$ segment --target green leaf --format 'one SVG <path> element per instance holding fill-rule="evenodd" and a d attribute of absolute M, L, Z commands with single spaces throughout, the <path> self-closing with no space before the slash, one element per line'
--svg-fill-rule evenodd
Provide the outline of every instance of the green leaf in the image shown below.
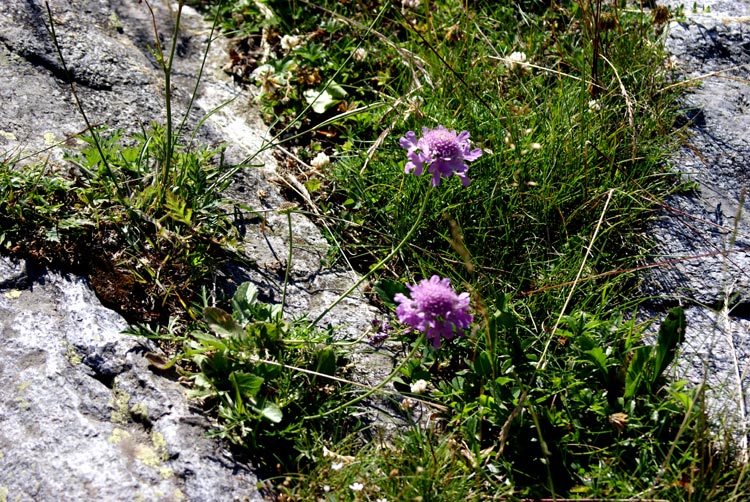
<path fill-rule="evenodd" d="M 232 298 L 233 317 L 242 325 L 245 325 L 253 319 L 254 308 L 256 304 L 258 295 L 258 290 L 256 286 L 249 282 L 243 282 L 237 289 Z"/>
<path fill-rule="evenodd" d="M 166 198 L 164 206 L 169 217 L 174 220 L 189 225 L 192 223 L 192 209 L 187 207 L 187 202 L 178 195 L 170 191 L 166 191 Z"/>
<path fill-rule="evenodd" d="M 604 351 L 601 347 L 595 347 L 591 349 L 584 352 L 588 360 L 594 364 L 605 374 L 607 373 L 607 357 Z"/>
<path fill-rule="evenodd" d="M 334 351 L 331 347 L 327 347 L 317 352 L 317 362 L 316 371 L 317 373 L 334 376 L 336 369 L 336 356 Z"/>
<path fill-rule="evenodd" d="M 398 292 L 406 295 L 410 294 L 408 288 L 402 283 L 389 279 L 381 279 L 374 284 L 374 289 L 379 298 L 386 304 L 392 308 L 396 308 L 396 302 L 394 301 L 394 297 Z"/>
<path fill-rule="evenodd" d="M 346 91 L 339 85 L 335 82 L 332 81 L 324 90 L 318 91 L 311 89 L 306 90 L 303 94 L 305 101 L 309 104 L 311 104 L 314 112 L 321 114 L 338 103 L 347 96 Z"/>
<path fill-rule="evenodd" d="M 671 308 L 668 313 L 667 317 L 660 326 L 657 339 L 657 344 L 654 350 L 655 360 L 653 373 L 651 376 L 651 385 L 655 385 L 657 381 L 673 360 L 675 356 L 677 347 L 684 341 L 686 323 L 684 311 L 681 307 Z"/>
<path fill-rule="evenodd" d="M 279 423 L 283 418 L 283 413 L 279 406 L 272 402 L 266 402 L 263 407 L 261 411 L 262 416 L 266 418 L 270 421 L 274 423 Z"/>
<path fill-rule="evenodd" d="M 479 377 L 484 378 L 491 376 L 493 372 L 493 367 L 490 355 L 487 351 L 481 351 L 477 357 L 474 362 L 474 369 Z"/>
<path fill-rule="evenodd" d="M 651 347 L 647 346 L 642 346 L 637 348 L 632 352 L 633 356 L 628 366 L 626 373 L 626 377 L 624 399 L 630 399 L 638 393 L 641 383 L 644 379 L 646 365 L 650 358 L 651 354 Z"/>
<path fill-rule="evenodd" d="M 235 388 L 236 392 L 243 396 L 250 397 L 255 397 L 261 389 L 264 379 L 252 373 L 239 372 L 235 371 L 229 375 L 229 379 Z"/>
<path fill-rule="evenodd" d="M 243 328 L 237 324 L 231 315 L 220 309 L 212 307 L 207 307 L 204 309 L 203 316 L 204 320 L 210 329 L 217 335 L 226 337 L 241 336 L 244 332 Z"/>
<path fill-rule="evenodd" d="M 321 179 L 313 178 L 304 183 L 305 188 L 311 193 L 317 192 L 321 187 L 322 184 L 320 180 Z"/>

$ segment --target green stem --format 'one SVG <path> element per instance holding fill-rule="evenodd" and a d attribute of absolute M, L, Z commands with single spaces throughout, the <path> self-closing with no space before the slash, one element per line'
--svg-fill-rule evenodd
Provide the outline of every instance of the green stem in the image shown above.
<path fill-rule="evenodd" d="M 431 190 L 423 197 L 423 202 L 416 219 L 413 225 L 404 237 L 390 253 L 376 264 L 347 290 L 343 293 L 314 319 L 310 326 L 313 327 L 339 303 L 356 289 L 374 273 L 381 268 L 397 254 L 416 231 L 421 221 L 429 201 Z"/>
<path fill-rule="evenodd" d="M 415 343 L 413 348 L 411 351 L 394 369 L 384 380 L 374 387 L 370 388 L 367 392 L 329 411 L 315 415 L 302 417 L 306 420 L 322 418 L 338 412 L 363 400 L 379 391 L 398 374 L 401 370 L 412 358 L 420 348 L 425 339 L 425 335 L 422 333 Z"/>
<path fill-rule="evenodd" d="M 172 134 L 173 124 L 172 124 L 171 101 L 172 97 L 171 92 L 171 73 L 178 40 L 181 15 L 184 0 L 180 0 L 178 3 L 175 25 L 172 37 L 172 44 L 168 61 L 165 63 L 162 59 L 162 66 L 165 77 L 165 94 L 166 126 L 167 126 L 165 146 L 165 157 L 163 167 L 162 179 L 160 184 L 161 200 L 162 202 L 165 196 L 165 192 L 168 188 L 168 177 L 171 170 L 171 166 L 174 147 L 176 139 L 173 141 Z"/>
<path fill-rule="evenodd" d="M 287 292 L 287 287 L 289 280 L 290 271 L 292 266 L 293 242 L 292 224 L 291 215 L 291 210 L 287 212 L 288 227 L 289 233 L 288 237 L 289 241 L 289 248 L 288 257 L 283 288 L 281 306 L 282 316 L 285 308 L 285 303 Z"/>

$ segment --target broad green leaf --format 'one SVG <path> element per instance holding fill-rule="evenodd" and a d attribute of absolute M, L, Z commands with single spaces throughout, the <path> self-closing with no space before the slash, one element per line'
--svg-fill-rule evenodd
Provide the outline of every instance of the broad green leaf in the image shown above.
<path fill-rule="evenodd" d="M 231 316 L 231 315 L 220 309 L 212 307 L 207 307 L 204 309 L 203 316 L 204 320 L 212 331 L 219 336 L 229 337 L 242 335 L 244 331 Z"/>
<path fill-rule="evenodd" d="M 317 192 L 321 188 L 322 184 L 320 179 L 314 178 L 313 178 L 304 183 L 306 189 L 311 193 Z"/>
<path fill-rule="evenodd" d="M 627 401 L 638 393 L 641 383 L 644 379 L 645 375 L 646 365 L 650 358 L 651 354 L 651 347 L 647 346 L 642 346 L 637 348 L 632 352 L 633 356 L 628 366 L 626 373 L 626 377 L 624 397 Z"/>
<path fill-rule="evenodd" d="M 178 195 L 170 191 L 166 192 L 165 208 L 169 217 L 174 220 L 189 225 L 192 223 L 192 209 L 187 207 L 187 202 Z"/>
<path fill-rule="evenodd" d="M 224 350 L 228 347 L 221 340 L 210 334 L 199 331 L 195 331 L 190 334 L 201 343 L 201 348 L 207 349 L 211 349 Z"/>
<path fill-rule="evenodd" d="M 318 91 L 311 89 L 306 90 L 303 94 L 305 101 L 309 104 L 311 104 L 314 112 L 321 114 L 338 103 L 341 100 L 348 96 L 345 90 L 335 82 L 331 82 L 324 90 Z"/>
<path fill-rule="evenodd" d="M 654 350 L 655 361 L 653 373 L 651 377 L 651 382 L 653 386 L 673 360 L 678 346 L 684 341 L 686 323 L 684 311 L 681 307 L 671 308 L 666 318 L 661 325 L 658 333 L 657 344 Z"/>
<path fill-rule="evenodd" d="M 244 325 L 251 321 L 253 316 L 253 310 L 257 302 L 258 290 L 256 286 L 249 282 L 243 282 L 238 288 L 232 298 L 233 317 L 241 324 Z"/>
<path fill-rule="evenodd" d="M 479 353 L 474 362 L 474 369 L 478 376 L 484 378 L 490 377 L 493 372 L 493 367 L 490 355 L 487 351 L 483 351 Z"/>
<path fill-rule="evenodd" d="M 270 421 L 274 423 L 279 423 L 283 418 L 283 413 L 279 406 L 272 402 L 265 402 L 263 407 L 261 411 L 261 414 Z"/>
<path fill-rule="evenodd" d="M 334 351 L 331 347 L 327 347 L 317 352 L 317 360 L 316 372 L 327 375 L 334 375 L 336 370 L 336 356 Z"/>
<path fill-rule="evenodd" d="M 408 295 L 410 290 L 402 283 L 389 279 L 381 279 L 374 284 L 374 289 L 379 298 L 386 304 L 392 308 L 396 308 L 396 303 L 394 300 L 394 296 L 398 293 Z"/>
<path fill-rule="evenodd" d="M 595 347 L 591 349 L 584 352 L 588 357 L 586 358 L 598 367 L 602 372 L 607 373 L 607 359 L 606 355 L 604 351 L 601 347 Z"/>
<path fill-rule="evenodd" d="M 254 374 L 234 371 L 230 374 L 229 379 L 232 383 L 237 391 L 243 396 L 250 397 L 255 397 L 261 389 L 264 379 Z"/>

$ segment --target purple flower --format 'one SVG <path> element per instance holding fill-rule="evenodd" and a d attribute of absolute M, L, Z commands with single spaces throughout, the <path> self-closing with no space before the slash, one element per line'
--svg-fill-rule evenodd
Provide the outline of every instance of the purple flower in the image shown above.
<path fill-rule="evenodd" d="M 478 159 L 482 154 L 481 148 L 472 149 L 468 140 L 470 135 L 468 131 L 463 131 L 457 135 L 455 130 L 449 130 L 441 125 L 434 129 L 422 128 L 422 138 L 418 139 L 412 130 L 399 140 L 400 145 L 407 150 L 408 161 L 405 166 L 405 173 L 410 173 L 413 169 L 416 176 L 420 176 L 426 163 L 428 171 L 432 174 L 432 185 L 437 186 L 440 182 L 441 176 L 450 177 L 453 173 L 460 177 L 464 186 L 468 186 L 470 181 L 466 174 L 468 167 L 465 162 Z"/>
<path fill-rule="evenodd" d="M 374 329 L 378 330 L 374 335 L 370 336 L 369 341 L 373 346 L 378 347 L 382 346 L 385 341 L 389 337 L 390 333 L 394 328 L 389 324 L 387 320 L 383 321 L 377 319 L 373 319 L 371 323 Z"/>
<path fill-rule="evenodd" d="M 455 336 L 463 334 L 463 330 L 469 327 L 474 317 L 469 312 L 469 293 L 464 292 L 459 295 L 451 288 L 449 279 L 434 275 L 429 280 L 424 279 L 415 285 L 407 285 L 411 293 L 411 299 L 400 293 L 395 295 L 394 300 L 399 303 L 396 311 L 399 321 L 409 325 L 416 330 L 423 332 L 435 348 L 439 348 L 441 343 L 441 337 L 450 340 Z"/>

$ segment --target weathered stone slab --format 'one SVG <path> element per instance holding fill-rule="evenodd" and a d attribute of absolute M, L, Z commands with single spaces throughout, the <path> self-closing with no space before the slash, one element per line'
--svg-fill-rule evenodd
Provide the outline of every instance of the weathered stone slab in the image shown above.
<path fill-rule="evenodd" d="M 676 375 L 696 383 L 705 382 L 709 387 L 709 405 L 713 419 L 731 426 L 738 434 L 750 425 L 745 404 L 750 377 L 750 335 L 748 291 L 750 287 L 750 200 L 747 193 L 750 176 L 750 100 L 750 32 L 750 5 L 746 2 L 709 1 L 685 5 L 682 18 L 671 23 L 667 32 L 667 46 L 679 74 L 677 81 L 686 80 L 691 83 L 683 100 L 689 137 L 671 162 L 684 178 L 696 182 L 695 191 L 671 196 L 649 231 L 658 244 L 653 261 L 662 264 L 647 275 L 644 292 L 653 297 L 655 309 L 676 304 L 686 305 L 687 327 L 686 340 L 676 366 Z M 667 5 L 675 9 L 683 2 L 667 1 Z"/>
<path fill-rule="evenodd" d="M 218 442 L 206 438 L 207 422 L 202 415 L 188 406 L 181 384 L 152 372 L 142 354 L 153 349 L 146 341 L 121 334 L 126 325 L 117 314 L 101 306 L 86 281 L 52 272 L 25 271 L 25 264 L 0 259 L 3 278 L 18 278 L 11 288 L 0 289 L 0 499 L 18 501 L 107 500 L 111 501 L 158 500 L 170 501 L 263 500 L 257 489 L 257 479 L 247 466 L 233 460 Z"/>

